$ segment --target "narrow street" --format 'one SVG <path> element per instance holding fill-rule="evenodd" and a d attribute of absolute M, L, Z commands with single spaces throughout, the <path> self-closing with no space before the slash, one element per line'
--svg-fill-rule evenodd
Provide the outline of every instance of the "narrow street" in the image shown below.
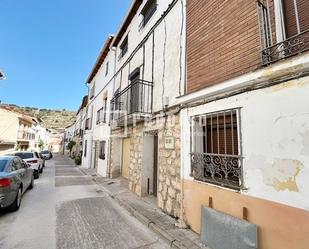
<path fill-rule="evenodd" d="M 2 212 L 0 215 L 0 248 L 7 249 L 80 249 L 121 248 L 168 248 L 167 245 L 145 226 L 134 218 L 103 191 L 98 189 L 97 185 L 87 176 L 84 175 L 79 169 L 74 167 L 73 163 L 68 158 L 57 156 L 53 159 L 46 162 L 46 166 L 43 173 L 38 180 L 35 181 L 35 185 L 33 189 L 26 192 L 23 197 L 21 207 L 17 212 L 12 213 Z"/>

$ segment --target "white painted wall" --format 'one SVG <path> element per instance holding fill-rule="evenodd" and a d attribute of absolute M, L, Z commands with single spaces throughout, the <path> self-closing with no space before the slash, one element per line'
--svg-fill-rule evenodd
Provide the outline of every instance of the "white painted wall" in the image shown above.
<path fill-rule="evenodd" d="M 244 158 L 243 165 L 245 190 L 240 191 L 244 194 L 277 202 L 304 209 L 309 210 L 309 119 L 309 100 L 308 96 L 309 88 L 309 77 L 297 79 L 279 85 L 249 92 L 216 101 L 196 107 L 182 110 L 181 115 L 182 131 L 182 176 L 186 179 L 193 180 L 190 176 L 190 117 L 210 112 L 233 108 L 241 108 L 241 142 Z"/>
<path fill-rule="evenodd" d="M 144 44 L 145 54 L 143 56 L 143 46 L 138 49 L 129 63 L 125 64 L 126 61 L 139 44 L 145 37 L 149 31 L 159 19 L 168 7 L 172 0 L 158 0 L 158 6 L 157 10 L 150 20 L 142 30 L 139 30 L 139 26 L 142 20 L 142 16 L 140 12 L 146 2 L 140 7 L 119 44 L 117 48 L 116 62 L 115 91 L 119 86 L 123 90 L 129 83 L 128 77 L 130 73 L 140 66 L 141 79 L 152 81 L 152 63 L 154 60 L 153 91 L 153 111 L 156 112 L 163 109 L 163 101 L 164 97 L 168 97 L 170 107 L 176 102 L 176 97 L 183 94 L 183 81 L 184 77 L 180 77 L 184 71 L 184 41 L 185 32 L 181 33 L 182 27 L 182 16 L 183 10 L 182 5 L 182 1 L 178 1 L 174 7 L 166 17 L 154 31 Z M 128 51 L 122 59 L 117 59 L 120 52 L 120 45 L 128 34 Z M 180 58 L 182 54 L 182 65 Z M 152 56 L 154 48 L 154 57 Z"/>
<path fill-rule="evenodd" d="M 110 102 L 113 96 L 113 80 L 115 60 L 115 52 L 111 49 L 108 54 L 100 68 L 94 78 L 89 85 L 89 89 L 95 85 L 95 91 L 94 98 L 89 99 L 88 108 L 88 117 L 92 117 L 92 125 L 91 130 L 85 131 L 85 135 L 84 139 L 88 140 L 88 147 L 87 156 L 83 157 L 82 166 L 87 168 L 94 167 L 94 154 L 95 156 L 94 147 L 94 141 L 106 141 L 106 156 L 105 160 L 98 158 L 98 166 L 97 171 L 101 176 L 106 177 L 107 175 L 107 169 L 109 145 L 109 141 L 111 130 L 109 124 L 109 118 Z M 107 109 L 108 111 L 106 117 L 107 118 L 106 123 L 101 123 L 97 124 L 97 111 L 103 107 L 104 99 L 107 96 Z M 109 64 L 108 69 L 108 74 L 106 74 L 106 66 L 107 62 Z"/>

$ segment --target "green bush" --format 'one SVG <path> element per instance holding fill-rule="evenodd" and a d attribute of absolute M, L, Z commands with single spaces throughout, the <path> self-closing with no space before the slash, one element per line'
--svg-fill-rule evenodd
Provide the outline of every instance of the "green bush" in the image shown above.
<path fill-rule="evenodd" d="M 79 156 L 78 155 L 75 159 L 75 164 L 77 165 L 81 165 L 81 157 Z"/>

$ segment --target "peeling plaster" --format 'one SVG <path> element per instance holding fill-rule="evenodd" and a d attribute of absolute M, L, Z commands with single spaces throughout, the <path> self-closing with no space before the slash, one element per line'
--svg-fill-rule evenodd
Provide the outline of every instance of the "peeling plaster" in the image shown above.
<path fill-rule="evenodd" d="M 300 172 L 303 167 L 303 165 L 300 161 L 296 160 L 284 159 L 275 159 L 275 160 L 272 166 L 273 170 L 274 176 L 272 180 L 272 185 L 277 191 L 281 191 L 288 190 L 292 192 L 299 192 L 299 190 L 296 181 L 296 177 Z"/>
<path fill-rule="evenodd" d="M 303 164 L 300 161 L 291 159 L 274 159 L 272 164 L 267 161 L 265 156 L 259 155 L 253 155 L 248 162 L 251 169 L 255 169 L 260 170 L 262 175 L 264 184 L 272 187 L 277 191 L 283 191 L 287 190 L 293 192 L 299 192 L 299 189 L 297 185 L 296 178 L 299 174 L 302 168 L 304 168 Z"/>
<path fill-rule="evenodd" d="M 293 87 L 302 87 L 309 83 L 308 79 L 304 79 L 300 78 L 302 79 L 297 79 L 288 81 L 271 87 L 270 89 L 266 89 L 274 92 L 275 92 L 286 89 Z"/>

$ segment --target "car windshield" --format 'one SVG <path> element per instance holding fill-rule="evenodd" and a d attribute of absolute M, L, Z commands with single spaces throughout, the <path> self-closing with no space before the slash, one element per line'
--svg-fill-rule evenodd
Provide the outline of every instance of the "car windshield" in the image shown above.
<path fill-rule="evenodd" d="M 43 151 L 40 153 L 44 154 L 48 154 L 50 152 L 48 151 Z"/>
<path fill-rule="evenodd" d="M 33 154 L 31 153 L 17 153 L 14 155 L 21 157 L 19 158 L 26 159 L 33 158 Z"/>
<path fill-rule="evenodd" d="M 8 160 L 6 159 L 0 159 L 0 172 L 3 172 L 8 162 Z"/>

